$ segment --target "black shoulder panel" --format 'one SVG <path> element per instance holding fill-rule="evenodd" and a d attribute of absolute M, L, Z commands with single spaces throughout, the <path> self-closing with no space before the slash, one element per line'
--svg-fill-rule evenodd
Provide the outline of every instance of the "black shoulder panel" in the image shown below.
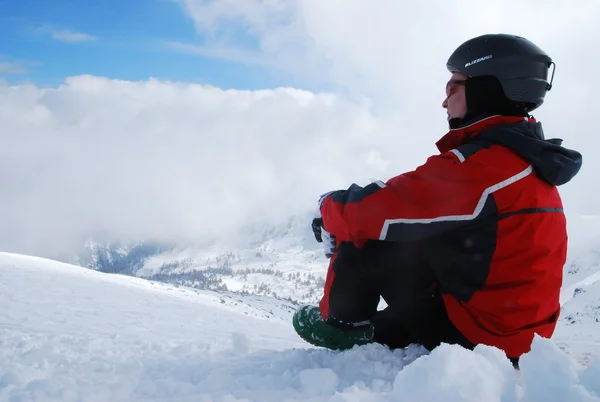
<path fill-rule="evenodd" d="M 493 145 L 491 142 L 481 141 L 475 141 L 473 142 L 465 143 L 457 148 L 457 150 L 463 157 L 466 160 L 480 150 L 489 148 Z"/>

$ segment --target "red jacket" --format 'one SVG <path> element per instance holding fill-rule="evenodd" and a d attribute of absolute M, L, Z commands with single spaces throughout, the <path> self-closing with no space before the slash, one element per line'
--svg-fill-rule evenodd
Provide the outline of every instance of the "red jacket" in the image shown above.
<path fill-rule="evenodd" d="M 581 166 L 581 154 L 561 146 L 561 139 L 545 140 L 540 123 L 529 118 L 492 116 L 460 129 L 450 130 L 437 144 L 440 154 L 431 157 L 416 170 L 396 176 L 385 183 L 373 183 L 363 188 L 354 184 L 348 189 L 334 192 L 324 200 L 321 209 L 324 228 L 335 236 L 338 242 L 350 240 L 359 246 L 370 239 L 404 242 L 423 241 L 428 244 L 427 258 L 437 276 L 450 319 L 471 343 L 492 345 L 504 350 L 509 357 L 518 357 L 529 350 L 535 333 L 547 338 L 553 334 L 560 310 L 559 298 L 567 249 L 566 219 L 557 186 L 567 182 L 578 173 Z"/>

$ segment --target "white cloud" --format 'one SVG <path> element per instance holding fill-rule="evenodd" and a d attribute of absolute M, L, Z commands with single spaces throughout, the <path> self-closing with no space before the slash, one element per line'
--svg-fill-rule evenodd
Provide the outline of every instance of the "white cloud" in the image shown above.
<path fill-rule="evenodd" d="M 28 72 L 27 68 L 21 63 L 17 62 L 5 61 L 0 61 L 0 74 L 27 74 Z"/>
<path fill-rule="evenodd" d="M 82 238 L 91 233 L 101 233 L 112 239 L 151 239 L 202 242 L 213 236 L 235 235 L 247 225 L 271 225 L 281 223 L 293 215 L 312 214 L 318 196 L 329 189 L 345 188 L 353 182 L 365 184 L 374 179 L 385 179 L 421 164 L 435 150 L 433 143 L 444 131 L 423 133 L 406 130 L 402 115 L 374 115 L 366 104 L 355 103 L 331 94 L 317 94 L 289 88 L 259 91 L 224 90 L 205 86 L 157 81 L 127 82 L 87 76 L 69 78 L 60 88 L 44 89 L 29 85 L 9 87 L 0 83 L 0 194 L 0 242 L 3 250 L 42 254 L 63 252 L 82 243 Z M 594 211 L 599 202 L 593 172 L 598 171 L 598 163 L 590 159 L 585 163 L 587 172 L 566 187 L 565 195 L 576 200 L 569 212 L 585 212 L 582 208 L 592 206 Z M 594 129 L 573 136 L 565 145 L 577 144 L 582 150 L 593 149 L 598 142 Z M 444 112 L 430 110 L 430 119 L 444 121 Z"/>
<path fill-rule="evenodd" d="M 216 47 L 194 45 L 187 43 L 172 41 L 168 41 L 164 43 L 167 49 L 183 53 L 192 54 L 209 58 L 220 59 L 248 64 L 259 65 L 267 67 L 274 67 L 268 64 L 260 55 L 243 49 L 232 49 L 215 46 Z"/>
<path fill-rule="evenodd" d="M 30 68 L 39 64 L 38 62 L 33 61 L 29 60 L 25 60 L 15 59 L 7 55 L 0 54 L 0 75 L 24 75 L 30 73 Z"/>
<path fill-rule="evenodd" d="M 590 62 L 590 51 L 600 39 L 599 29 L 596 22 L 600 19 L 600 3 L 595 0 L 582 0 L 576 8 L 559 0 L 546 1 L 496 0 L 481 2 L 476 0 L 412 2 L 408 4 L 394 0 L 367 2 L 360 0 L 207 0 L 173 0 L 180 4 L 202 35 L 204 47 L 222 47 L 221 55 L 248 49 L 248 42 L 252 43 L 251 50 L 258 52 L 263 60 L 278 68 L 284 68 L 293 73 L 309 74 L 320 80 L 325 78 L 351 93 L 372 95 L 382 102 L 393 102 L 393 107 L 416 113 L 439 104 L 446 78 L 445 62 L 453 49 L 468 38 L 488 32 L 509 32 L 526 36 L 548 51 L 557 61 L 557 88 L 589 81 L 582 74 L 591 74 L 595 64 Z"/>
<path fill-rule="evenodd" d="M 71 43 L 76 43 L 88 41 L 92 41 L 97 39 L 97 37 L 89 34 L 79 32 L 75 32 L 68 30 L 61 30 L 59 31 L 55 31 L 51 33 L 51 37 L 56 40 Z"/>
<path fill-rule="evenodd" d="M 112 238 L 134 239 L 147 238 L 204 241 L 208 236 L 235 233 L 247 224 L 269 225 L 280 223 L 294 214 L 312 213 L 319 194 L 334 188 L 347 186 L 349 179 L 366 183 L 369 177 L 384 175 L 382 159 L 388 158 L 381 141 L 397 135 L 387 121 L 378 121 L 365 107 L 329 94 L 314 94 L 293 89 L 283 89 L 249 92 L 151 80 L 146 82 L 126 82 L 87 76 L 69 78 L 64 86 L 53 89 L 41 89 L 34 86 L 0 86 L 0 185 L 0 242 L 2 249 L 40 254 L 63 251 L 81 242 L 80 237 L 97 231 Z"/>
<path fill-rule="evenodd" d="M 178 3 L 193 22 L 201 36 L 201 47 L 212 51 L 213 56 L 233 59 L 232 55 L 248 52 L 253 54 L 252 60 L 260 59 L 266 65 L 327 83 L 353 99 L 370 99 L 373 110 L 379 115 L 394 116 L 400 124 L 396 128 L 399 136 L 421 146 L 435 141 L 445 126 L 441 106 L 444 96 L 444 85 L 449 75 L 445 68 L 445 62 L 452 51 L 465 40 L 486 33 L 504 32 L 522 35 L 535 42 L 552 56 L 557 66 L 553 90 L 547 95 L 545 105 L 533 115 L 543 122 L 547 137 L 562 137 L 567 145 L 584 151 L 584 166 L 575 183 L 581 183 L 581 195 L 565 195 L 570 204 L 583 208 L 594 204 L 585 196 L 592 191 L 592 178 L 600 165 L 589 153 L 598 148 L 598 134 L 595 125 L 597 112 L 600 108 L 600 80 L 596 77 L 600 58 L 594 50 L 600 42 L 600 3 L 596 0 L 581 0 L 575 7 L 561 0 L 494 0 L 482 2 L 477 0 L 409 2 L 390 0 L 371 2 L 355 0 L 172 0 Z M 401 159 L 410 153 L 407 145 L 398 149 L 397 157 Z"/>
<path fill-rule="evenodd" d="M 69 29 L 62 28 L 51 25 L 44 25 L 35 29 L 34 32 L 50 36 L 52 39 L 63 42 L 72 44 L 97 40 L 98 37 L 87 33 L 74 31 Z"/>

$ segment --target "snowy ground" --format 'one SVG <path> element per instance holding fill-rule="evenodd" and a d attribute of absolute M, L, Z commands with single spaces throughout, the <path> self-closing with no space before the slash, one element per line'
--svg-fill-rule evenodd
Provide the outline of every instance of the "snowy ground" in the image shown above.
<path fill-rule="evenodd" d="M 562 327 L 560 341 L 536 340 L 532 352 L 523 358 L 520 372 L 516 372 L 497 349 L 483 347 L 471 352 L 455 346 L 443 346 L 428 354 L 418 347 L 392 352 L 378 345 L 370 345 L 339 353 L 309 347 L 294 334 L 290 324 L 293 307 L 266 297 L 225 295 L 176 287 L 135 278 L 110 275 L 37 258 L 0 253 L 0 401 L 12 401 L 357 401 L 600 401 L 600 364 L 597 328 L 593 337 L 590 320 Z M 586 308 L 575 304 L 579 295 L 589 301 L 598 300 L 598 288 L 590 289 L 569 300 L 566 308 Z"/>

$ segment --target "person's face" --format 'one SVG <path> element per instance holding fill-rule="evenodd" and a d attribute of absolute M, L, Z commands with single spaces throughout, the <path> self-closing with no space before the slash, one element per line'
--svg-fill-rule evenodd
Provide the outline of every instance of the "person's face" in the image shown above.
<path fill-rule="evenodd" d="M 446 86 L 446 97 L 442 104 L 443 108 L 447 109 L 448 121 L 453 118 L 460 118 L 464 117 L 467 111 L 467 107 L 464 81 L 467 77 L 459 73 L 453 73 Z"/>

